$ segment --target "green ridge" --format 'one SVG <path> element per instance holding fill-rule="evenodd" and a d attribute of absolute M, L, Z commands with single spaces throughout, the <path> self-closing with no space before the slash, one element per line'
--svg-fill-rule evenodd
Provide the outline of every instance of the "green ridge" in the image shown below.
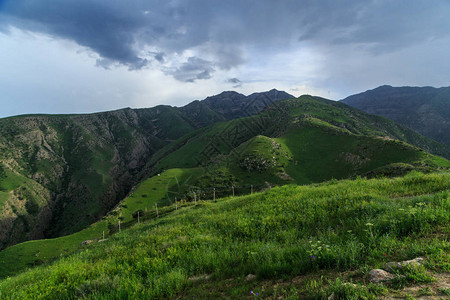
<path fill-rule="evenodd" d="M 251 290 L 262 298 L 271 297 L 277 292 L 279 296 L 328 297 L 328 291 L 336 287 L 337 282 L 332 283 L 328 289 L 321 284 L 299 283 L 291 289 L 274 291 L 274 286 L 263 285 L 263 281 L 279 282 L 299 275 L 306 276 L 320 272 L 354 272 L 362 274 L 389 261 L 409 259 L 419 256 L 426 256 L 429 270 L 448 272 L 450 243 L 441 237 L 449 234 L 450 210 L 450 174 L 428 174 L 412 173 L 402 178 L 386 179 L 332 181 L 327 183 L 304 186 L 290 185 L 247 196 L 221 199 L 216 203 L 202 202 L 195 206 L 183 206 L 169 213 L 134 226 L 110 237 L 107 241 L 90 245 L 76 254 L 62 258 L 51 265 L 37 267 L 17 276 L 0 281 L 0 297 L 7 299 L 18 298 L 68 298 L 105 299 L 141 298 L 246 298 Z M 373 298 L 387 292 L 387 288 L 366 288 L 364 278 L 354 277 L 363 285 L 358 287 Z M 412 272 L 423 277 L 409 277 L 401 284 L 407 284 L 408 280 L 431 280 L 425 268 Z M 206 274 L 211 275 L 210 279 L 188 280 Z M 249 274 L 257 274 L 254 281 L 243 280 Z M 322 273 L 322 280 L 327 280 L 326 273 Z"/>

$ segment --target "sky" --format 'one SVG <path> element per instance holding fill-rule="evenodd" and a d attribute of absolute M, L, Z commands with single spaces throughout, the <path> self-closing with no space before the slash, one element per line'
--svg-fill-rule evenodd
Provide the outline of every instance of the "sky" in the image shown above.
<path fill-rule="evenodd" d="M 0 0 L 0 117 L 31 113 L 85 113 L 110 110 L 126 107 L 141 108 L 164 104 L 182 106 L 196 99 L 200 100 L 223 91 L 233 90 L 244 94 L 265 91 L 275 88 L 294 95 L 311 94 L 335 100 L 386 84 L 394 86 L 450 86 L 450 1 L 444 0 L 427 1 L 337 0 L 159 0 Z"/>

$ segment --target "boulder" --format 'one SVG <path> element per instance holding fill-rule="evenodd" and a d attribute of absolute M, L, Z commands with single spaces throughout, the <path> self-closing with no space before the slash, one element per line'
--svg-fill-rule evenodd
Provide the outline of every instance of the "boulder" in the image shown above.
<path fill-rule="evenodd" d="M 392 274 L 385 271 L 381 269 L 374 269 L 370 271 L 369 276 L 369 281 L 373 283 L 378 283 L 391 280 L 395 278 L 395 275 Z"/>

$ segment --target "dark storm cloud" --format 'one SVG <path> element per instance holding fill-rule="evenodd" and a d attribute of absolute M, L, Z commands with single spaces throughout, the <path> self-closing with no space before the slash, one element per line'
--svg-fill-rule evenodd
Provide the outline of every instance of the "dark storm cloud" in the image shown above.
<path fill-rule="evenodd" d="M 242 85 L 241 79 L 240 81 L 238 78 L 230 78 L 226 81 L 229 83 L 233 84 L 233 88 L 241 87 Z"/>
<path fill-rule="evenodd" d="M 115 64 L 123 64 L 132 69 L 139 69 L 149 65 L 152 60 L 163 63 L 172 55 L 178 55 L 187 50 L 201 48 L 201 56 L 192 57 L 166 72 L 182 82 L 211 78 L 215 68 L 228 69 L 244 64 L 246 60 L 246 49 L 268 53 L 301 46 L 302 41 L 327 49 L 332 49 L 333 45 L 352 44 L 359 45 L 376 54 L 390 51 L 432 38 L 438 39 L 449 35 L 450 21 L 448 14 L 450 1 L 433 1 L 432 5 L 427 1 L 334 1 L 315 1 L 236 0 L 232 1 L 200 0 L 147 1 L 141 0 L 67 0 L 63 1 L 43 0 L 6 0 L 0 13 L 0 30 L 6 31 L 9 25 L 28 30 L 40 32 L 74 41 L 93 50 L 101 57 L 96 64 L 107 69 Z"/>
<path fill-rule="evenodd" d="M 189 57 L 187 61 L 177 68 L 165 70 L 166 74 L 170 74 L 176 79 L 180 81 L 189 82 L 193 82 L 199 79 L 207 79 L 211 78 L 215 70 L 212 63 L 208 61 L 195 57 Z"/>

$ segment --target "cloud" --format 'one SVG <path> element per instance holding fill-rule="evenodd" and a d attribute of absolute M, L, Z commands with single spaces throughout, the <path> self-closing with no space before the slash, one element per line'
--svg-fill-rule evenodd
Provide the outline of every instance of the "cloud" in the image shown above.
<path fill-rule="evenodd" d="M 449 34 L 450 18 L 444 13 L 450 6 L 449 1 L 435 1 L 432 6 L 422 1 L 395 2 L 379 1 L 348 1 L 344 4 L 333 0 L 321 1 L 308 0 L 304 1 L 225 1 L 196 0 L 188 1 L 148 1 L 136 0 L 122 1 L 100 0 L 72 0 L 60 1 L 46 0 L 36 1 L 30 0 L 14 1 L 5 1 L 0 17 L 0 28 L 9 25 L 72 40 L 98 53 L 101 58 L 97 65 L 110 68 L 115 62 L 133 69 L 140 69 L 147 66 L 152 59 L 162 62 L 174 55 L 189 51 L 200 51 L 219 68 L 228 69 L 245 64 L 248 48 L 257 48 L 262 51 L 300 46 L 299 41 L 306 41 L 321 44 L 361 44 L 379 52 L 388 51 L 432 36 L 438 38 Z M 151 47 L 155 52 L 144 51 Z"/>
<path fill-rule="evenodd" d="M 182 64 L 179 67 L 171 69 L 170 68 L 165 70 L 165 73 L 172 75 L 176 79 L 180 81 L 187 82 L 193 82 L 200 79 L 210 79 L 215 71 L 213 67 L 213 63 L 196 57 L 189 57 L 186 62 Z"/>
<path fill-rule="evenodd" d="M 239 0 L 222 1 L 216 0 L 172 0 L 168 1 L 150 0 L 67 0 L 63 1 L 45 0 L 0 1 L 0 31 L 6 32 L 13 27 L 50 36 L 55 38 L 73 41 L 97 54 L 96 66 L 110 70 L 123 66 L 131 70 L 157 69 L 181 82 L 192 82 L 203 79 L 209 79 L 221 72 L 233 70 L 233 75 L 248 83 L 252 79 L 242 76 L 241 68 L 254 68 L 249 71 L 260 79 L 278 67 L 281 77 L 289 68 L 291 81 L 296 81 L 295 76 L 303 76 L 309 69 L 321 69 L 320 77 L 339 76 L 339 70 L 347 71 L 344 62 L 362 65 L 372 59 L 409 49 L 418 44 L 426 44 L 429 53 L 433 53 L 437 41 L 446 41 L 450 36 L 450 1 L 435 0 L 432 5 L 425 1 L 416 0 L 395 2 L 382 0 L 349 0 L 344 3 L 333 0 L 287 0 L 283 1 Z M 317 61 L 312 62 L 306 59 L 301 62 L 277 58 L 310 51 Z M 400 69 L 412 61 L 402 60 L 404 65 L 397 64 Z M 318 79 L 311 76 L 300 80 L 312 81 Z M 222 83 L 231 75 L 226 75 L 220 79 Z M 269 67 L 270 71 L 266 73 L 259 71 Z M 326 78 L 321 82 L 329 84 L 330 80 Z M 273 64 L 274 58 L 279 61 L 278 65 Z M 358 71 L 365 67 L 357 66 Z M 296 74 L 293 66 L 298 67 Z"/>
<path fill-rule="evenodd" d="M 242 85 L 241 79 L 240 81 L 238 78 L 228 78 L 226 82 L 233 84 L 233 88 L 241 87 Z"/>

